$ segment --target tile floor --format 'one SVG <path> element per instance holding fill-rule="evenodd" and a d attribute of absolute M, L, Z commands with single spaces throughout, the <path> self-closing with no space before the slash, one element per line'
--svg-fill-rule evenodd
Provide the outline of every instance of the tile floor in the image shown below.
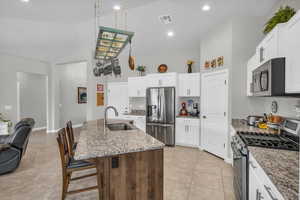
<path fill-rule="evenodd" d="M 222 160 L 208 153 L 200 151 L 198 149 L 179 147 L 173 148 L 165 148 L 165 161 L 164 200 L 235 200 L 233 193 L 232 178 L 232 168 Z M 32 133 L 26 154 L 19 168 L 13 173 L 6 175 L 0 176 L 0 200 L 56 200 L 60 199 L 61 191 L 61 168 L 59 155 L 55 137 L 55 134 L 46 134 L 44 130 Z M 66 200 L 85 200 L 98 199 L 97 191 L 92 191 L 68 196 Z M 97 183 L 95 177 L 91 177 L 84 180 L 80 180 L 77 185 L 71 184 L 70 189 L 73 189 L 92 185 Z M 78 135 L 79 129 L 76 129 L 76 135 Z"/>

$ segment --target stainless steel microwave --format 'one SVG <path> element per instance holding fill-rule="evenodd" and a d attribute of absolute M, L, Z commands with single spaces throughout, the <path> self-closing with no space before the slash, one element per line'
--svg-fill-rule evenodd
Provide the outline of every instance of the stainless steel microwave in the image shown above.
<path fill-rule="evenodd" d="M 259 67 L 253 71 L 252 84 L 253 84 L 252 89 L 254 97 L 255 96 L 284 96 L 285 94 L 285 58 L 275 58 L 266 62 Z"/>

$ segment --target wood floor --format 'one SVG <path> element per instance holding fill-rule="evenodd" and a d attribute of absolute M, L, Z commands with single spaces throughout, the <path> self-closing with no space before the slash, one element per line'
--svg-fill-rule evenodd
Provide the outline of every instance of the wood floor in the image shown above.
<path fill-rule="evenodd" d="M 234 200 L 232 181 L 232 168 L 222 160 L 208 153 L 200 151 L 197 149 L 178 147 L 173 148 L 165 148 L 164 170 L 164 200 Z M 44 130 L 32 133 L 26 154 L 19 168 L 13 173 L 6 175 L 0 177 L 0 200 L 59 200 L 61 193 L 61 184 L 62 180 L 58 148 L 56 143 L 55 134 L 46 134 Z M 77 194 L 67 197 L 67 200 L 94 200 L 98 199 L 98 191 L 92 191 L 84 193 Z M 77 189 L 83 186 L 93 186 L 96 182 L 95 176 L 85 180 L 81 180 L 70 185 L 70 189 Z M 75 134 L 78 135 L 79 129 L 76 129 Z M 78 175 L 82 175 L 81 171 Z"/>

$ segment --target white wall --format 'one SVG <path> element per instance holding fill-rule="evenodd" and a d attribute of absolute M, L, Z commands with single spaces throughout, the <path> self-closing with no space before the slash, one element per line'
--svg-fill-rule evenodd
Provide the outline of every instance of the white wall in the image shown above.
<path fill-rule="evenodd" d="M 48 76 L 49 70 L 49 64 L 45 62 L 28 59 L 21 57 L 10 55 L 0 54 L 0 112 L 4 114 L 8 118 L 15 122 L 17 121 L 17 72 L 24 72 L 40 74 Z M 13 106 L 11 110 L 5 110 L 5 105 Z"/>
<path fill-rule="evenodd" d="M 230 68 L 232 64 L 232 22 L 230 21 L 225 21 L 227 22 L 220 23 L 220 25 L 215 27 L 206 33 L 206 36 L 201 39 L 200 48 L 200 61 L 201 71 L 206 72 L 204 71 L 208 71 L 204 68 L 204 65 L 206 61 L 211 61 L 212 59 L 216 59 L 217 57 L 222 56 L 224 57 L 224 66 L 219 68 L 219 67 L 209 70 L 210 71 L 218 70 L 226 68 Z"/>
<path fill-rule="evenodd" d="M 78 104 L 77 97 L 78 96 L 77 91 L 77 87 L 87 87 L 87 62 L 82 62 L 78 63 L 59 65 L 55 68 L 57 68 L 56 73 L 59 78 L 59 105 L 60 103 L 59 109 L 60 117 L 59 115 L 60 127 L 64 127 L 67 121 L 71 120 L 74 125 L 78 124 L 82 124 L 86 119 L 86 112 L 87 108 L 86 104 Z"/>
<path fill-rule="evenodd" d="M 47 77 L 44 75 L 30 73 L 18 72 L 17 77 L 19 84 L 19 90 L 20 112 L 20 119 L 29 117 L 35 119 L 35 128 L 46 128 L 47 124 Z"/>

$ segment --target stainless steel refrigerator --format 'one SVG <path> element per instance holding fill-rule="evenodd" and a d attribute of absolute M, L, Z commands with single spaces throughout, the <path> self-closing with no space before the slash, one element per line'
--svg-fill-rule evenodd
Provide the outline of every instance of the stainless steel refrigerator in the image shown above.
<path fill-rule="evenodd" d="M 147 113 L 146 118 L 146 132 L 155 138 L 169 146 L 175 146 L 175 88 L 171 87 L 166 87 L 164 88 L 148 88 L 146 92 L 146 109 Z"/>

